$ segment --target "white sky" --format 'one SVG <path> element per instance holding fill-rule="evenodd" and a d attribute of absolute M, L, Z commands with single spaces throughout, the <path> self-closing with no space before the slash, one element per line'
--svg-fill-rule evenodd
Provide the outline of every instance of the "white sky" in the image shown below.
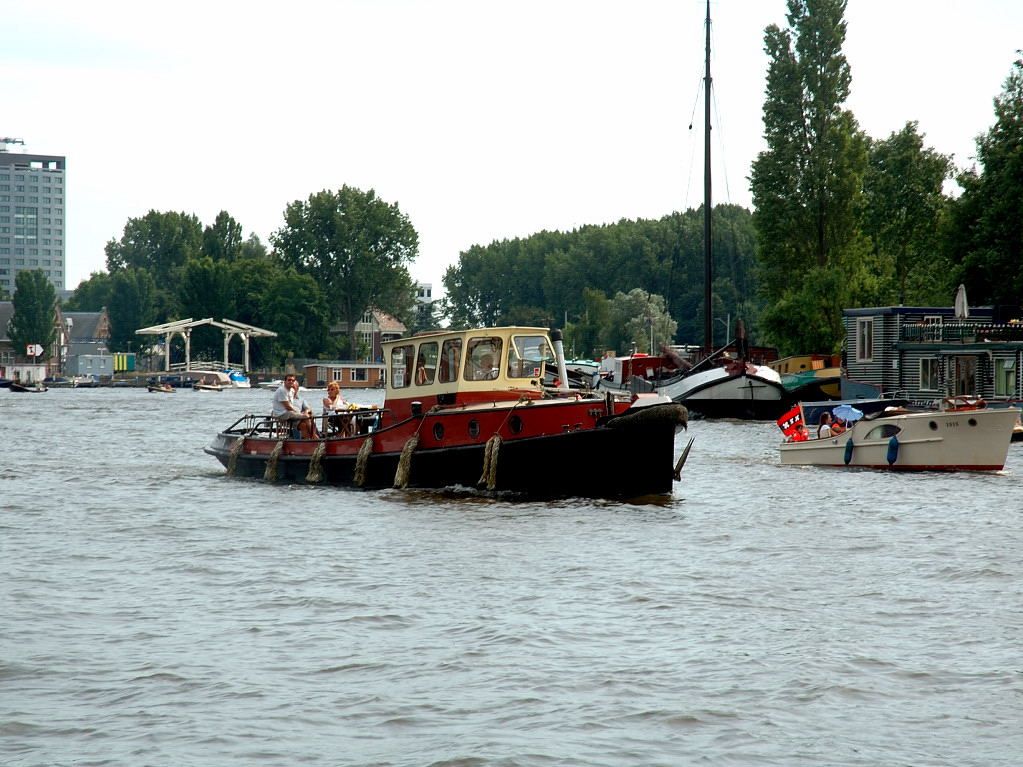
<path fill-rule="evenodd" d="M 67 156 L 67 288 L 105 266 L 104 244 L 121 236 L 126 221 L 152 210 L 193 212 L 206 225 L 223 209 L 267 244 L 289 202 L 345 184 L 371 189 L 406 213 L 420 236 L 420 255 L 410 271 L 440 294 L 442 273 L 470 245 L 628 218 L 653 218 L 700 204 L 702 197 L 702 79 L 704 63 L 704 1 L 698 0 L 295 0 L 288 2 L 8 0 L 0 9 L 0 136 L 23 138 L 26 152 Z M 854 76 L 850 107 L 868 134 L 881 139 L 916 119 L 928 145 L 972 165 L 976 138 L 994 122 L 993 103 L 1023 43 L 1023 2 L 1013 0 L 849 0 L 846 51 Z M 772 22 L 785 27 L 785 0 L 715 0 L 711 5 L 714 94 L 714 201 L 750 205 L 749 166 L 762 147 L 763 29 Z"/>

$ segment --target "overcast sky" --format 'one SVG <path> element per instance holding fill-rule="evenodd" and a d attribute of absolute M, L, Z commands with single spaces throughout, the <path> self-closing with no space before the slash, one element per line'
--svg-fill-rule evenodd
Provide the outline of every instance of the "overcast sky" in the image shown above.
<path fill-rule="evenodd" d="M 350 184 L 398 204 L 420 235 L 420 253 L 411 273 L 440 292 L 443 273 L 471 245 L 636 217 L 655 218 L 702 202 L 702 88 L 705 8 L 703 0 L 299 0 L 288 2 L 8 0 L 0 8 L 0 135 L 24 139 L 26 152 L 67 156 L 67 288 L 105 267 L 104 244 L 121 236 L 126 221 L 152 210 L 193 212 L 206 225 L 223 209 L 267 244 L 289 202 Z M 846 47 L 853 78 L 850 107 L 869 136 L 883 138 L 915 119 L 929 146 L 971 166 L 977 137 L 993 124 L 993 104 L 1023 43 L 1023 1 L 1009 0 L 848 0 Z M 716 0 L 712 5 L 715 201 L 750 205 L 749 165 L 763 147 L 761 114 L 766 66 L 762 32 L 769 23 L 785 26 L 785 0 Z"/>

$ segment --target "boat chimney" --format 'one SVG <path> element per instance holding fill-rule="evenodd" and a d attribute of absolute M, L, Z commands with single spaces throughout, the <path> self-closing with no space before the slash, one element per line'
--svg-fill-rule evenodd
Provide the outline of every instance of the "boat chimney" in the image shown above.
<path fill-rule="evenodd" d="M 558 368 L 559 390 L 566 393 L 570 390 L 563 347 L 563 335 L 561 330 L 557 329 L 551 329 L 550 336 L 554 346 L 555 356 Z"/>

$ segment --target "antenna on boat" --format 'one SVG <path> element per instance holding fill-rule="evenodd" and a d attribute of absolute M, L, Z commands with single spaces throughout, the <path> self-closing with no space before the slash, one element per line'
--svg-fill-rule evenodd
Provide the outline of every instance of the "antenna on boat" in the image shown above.
<path fill-rule="evenodd" d="M 708 353 L 713 349 L 712 288 L 711 212 L 712 185 L 711 180 L 711 90 L 710 51 L 711 31 L 710 0 L 706 2 L 706 67 L 704 100 L 705 104 L 705 117 L 704 218 L 705 279 L 704 298 L 705 307 L 704 328 L 704 347 Z"/>

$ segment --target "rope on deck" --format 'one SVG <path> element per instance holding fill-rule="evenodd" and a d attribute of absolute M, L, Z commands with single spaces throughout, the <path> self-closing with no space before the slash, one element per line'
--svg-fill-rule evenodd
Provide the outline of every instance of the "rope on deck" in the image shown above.
<path fill-rule="evenodd" d="M 244 437 L 239 437 L 230 450 L 226 473 L 228 477 L 234 476 L 236 470 L 238 457 L 244 445 Z"/>
<path fill-rule="evenodd" d="M 496 487 L 496 482 L 499 450 L 502 442 L 500 434 L 495 433 L 487 442 L 485 447 L 483 471 L 476 485 L 481 486 L 485 485 L 487 490 L 494 490 Z"/>
<path fill-rule="evenodd" d="M 273 449 L 268 459 L 264 474 L 264 480 L 272 482 L 276 482 L 278 475 L 277 467 L 279 458 L 283 449 L 284 440 L 279 440 Z"/>
<path fill-rule="evenodd" d="M 365 484 L 368 459 L 373 447 L 373 436 L 371 433 L 363 442 L 358 453 L 353 478 L 353 485 L 361 487 Z"/>
<path fill-rule="evenodd" d="M 393 483 L 393 487 L 399 489 L 407 488 L 410 474 L 412 455 L 419 443 L 419 436 L 418 430 L 404 445 L 399 459 Z"/>
<path fill-rule="evenodd" d="M 325 455 L 326 444 L 324 441 L 320 441 L 311 458 L 309 468 L 306 477 L 307 483 L 318 483 L 323 481 L 324 475 L 323 469 L 321 464 L 323 456 Z"/>

